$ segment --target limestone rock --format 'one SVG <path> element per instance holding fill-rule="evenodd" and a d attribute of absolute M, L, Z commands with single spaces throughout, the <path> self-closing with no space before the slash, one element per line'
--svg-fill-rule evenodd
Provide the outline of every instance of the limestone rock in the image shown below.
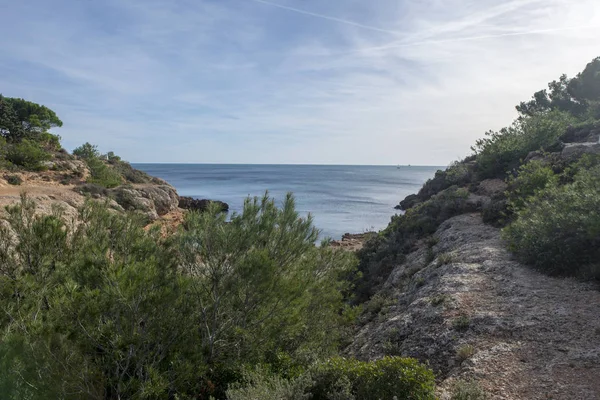
<path fill-rule="evenodd" d="M 108 191 L 109 196 L 115 200 L 124 209 L 130 211 L 139 211 L 146 214 L 151 221 L 153 221 L 166 214 L 178 208 L 179 198 L 174 188 L 168 185 L 145 185 L 141 186 L 123 185 Z"/>

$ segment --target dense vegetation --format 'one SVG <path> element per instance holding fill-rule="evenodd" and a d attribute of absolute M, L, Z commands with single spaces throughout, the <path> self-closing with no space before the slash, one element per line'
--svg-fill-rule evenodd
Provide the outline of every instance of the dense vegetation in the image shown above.
<path fill-rule="evenodd" d="M 43 106 L 21 99 L 4 97 L 0 94 L 0 168 L 7 169 L 24 168 L 30 170 L 38 170 L 44 168 L 43 162 L 52 159 L 52 153 L 60 150 L 59 137 L 48 132 L 50 128 L 62 126 L 62 122 L 53 111 Z"/>
<path fill-rule="evenodd" d="M 530 101 L 520 103 L 517 107 L 520 116 L 509 126 L 497 132 L 489 132 L 472 147 L 473 154 L 443 171 L 438 171 L 433 179 L 429 180 L 418 194 L 407 197 L 399 206 L 406 213 L 393 217 L 388 227 L 366 245 L 360 254 L 359 274 L 356 283 L 358 301 L 366 301 L 379 289 L 391 271 L 420 241 L 429 236 L 448 218 L 466 212 L 481 211 L 485 222 L 504 227 L 503 234 L 510 248 L 520 260 L 550 273 L 600 278 L 600 253 L 597 248 L 600 241 L 600 182 L 599 178 L 600 145 L 589 143 L 570 156 L 563 154 L 565 143 L 593 141 L 598 142 L 600 131 L 600 57 L 587 65 L 583 72 L 570 79 L 564 75 L 549 84 L 549 89 L 537 92 Z M 503 179 L 508 185 L 508 190 L 482 203 L 475 198 L 480 183 L 487 179 Z"/>
<path fill-rule="evenodd" d="M 356 311 L 345 305 L 341 294 L 349 288 L 344 278 L 354 267 L 354 255 L 325 246 L 313 246 L 318 234 L 310 219 L 299 218 L 290 195 L 279 209 L 271 198 L 247 199 L 242 212 L 232 216 L 229 222 L 217 208 L 203 214 L 189 213 L 178 233 L 165 239 L 157 229 L 145 230 L 143 222 L 134 215 L 117 214 L 105 205 L 91 200 L 81 209 L 78 222 L 66 223 L 59 208 L 51 215 L 36 215 L 33 202 L 24 196 L 20 204 L 7 208 L 8 217 L 0 227 L 0 371 L 0 391 L 6 399 L 71 399 L 220 398 L 240 399 L 240 392 L 260 390 L 274 398 L 294 398 L 314 392 L 318 399 L 336 398 L 339 391 L 366 399 L 361 393 L 372 391 L 376 381 L 396 379 L 375 392 L 389 397 L 430 399 L 434 381 L 430 371 L 411 360 L 390 359 L 380 364 L 360 363 L 350 360 L 326 361 L 335 356 Z M 280 385 L 297 387 L 289 397 L 279 397 Z"/>

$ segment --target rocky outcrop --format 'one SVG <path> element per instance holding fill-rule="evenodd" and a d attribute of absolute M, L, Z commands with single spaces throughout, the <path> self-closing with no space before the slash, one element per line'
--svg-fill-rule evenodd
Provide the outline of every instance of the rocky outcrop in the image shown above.
<path fill-rule="evenodd" d="M 361 234 L 355 234 L 345 233 L 340 240 L 333 241 L 329 244 L 333 247 L 343 249 L 349 251 L 357 251 L 361 249 L 366 241 L 378 233 L 372 232 L 368 232 Z"/>
<path fill-rule="evenodd" d="M 229 205 L 221 201 L 214 200 L 200 199 L 196 199 L 189 197 L 179 197 L 179 207 L 186 210 L 203 212 L 207 210 L 210 204 L 216 203 L 219 207 L 222 212 L 229 212 Z"/>
<path fill-rule="evenodd" d="M 138 211 L 143 213 L 148 217 L 150 221 L 155 221 L 161 216 L 177 209 L 179 202 L 179 197 L 175 189 L 169 185 L 125 185 L 112 189 L 108 190 L 108 196 L 112 198 L 124 209 L 128 211 Z"/>
<path fill-rule="evenodd" d="M 492 399 L 564 399 L 585 400 L 595 398 L 600 391 L 600 321 L 597 316 L 600 294 L 596 286 L 562 278 L 549 277 L 514 261 L 501 241 L 499 229 L 484 224 L 479 213 L 470 213 L 451 218 L 441 224 L 434 236 L 435 240 L 422 241 L 403 263 L 394 268 L 381 291 L 366 306 L 367 312 L 352 343 L 346 350 L 346 354 L 365 359 L 373 359 L 388 355 L 412 356 L 430 364 L 440 380 L 440 399 L 448 399 L 447 390 L 456 379 L 476 379 Z"/>
<path fill-rule="evenodd" d="M 419 203 L 421 202 L 421 198 L 416 194 L 411 194 L 401 201 L 399 205 L 396 206 L 395 209 L 400 210 L 407 210 L 413 207 Z"/>
<path fill-rule="evenodd" d="M 600 143 L 596 142 L 589 142 L 585 143 L 566 143 L 561 153 L 562 158 L 569 160 L 577 159 L 578 158 L 585 154 L 600 154 Z"/>
<path fill-rule="evenodd" d="M 487 196 L 491 198 L 496 196 L 501 195 L 505 192 L 508 187 L 504 180 L 498 179 L 487 179 L 480 182 L 476 189 L 476 193 L 480 195 Z"/>

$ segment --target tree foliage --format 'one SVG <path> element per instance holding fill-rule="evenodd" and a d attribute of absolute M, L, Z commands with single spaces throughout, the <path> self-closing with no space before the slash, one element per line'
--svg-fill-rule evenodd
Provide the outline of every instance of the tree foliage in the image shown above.
<path fill-rule="evenodd" d="M 600 254 L 598 250 L 600 242 L 600 166 L 597 165 L 588 169 L 581 169 L 575 174 L 573 182 L 560 186 L 555 184 L 556 180 L 546 172 L 535 174 L 535 178 L 537 189 L 518 204 L 515 221 L 504 230 L 504 236 L 508 241 L 510 249 L 522 260 L 552 274 L 573 275 L 591 273 L 592 277 L 600 278 Z"/>
<path fill-rule="evenodd" d="M 55 127 L 61 127 L 63 123 L 52 110 L 44 106 L 19 98 L 8 98 L 0 95 L 0 131 L 4 137 L 11 141 L 17 141 L 25 138 L 34 139 L 40 135 Z"/>
<path fill-rule="evenodd" d="M 60 149 L 59 137 L 48 132 L 50 128 L 62 126 L 62 122 L 53 111 L 46 107 L 23 99 L 4 97 L 0 94 L 0 137 L 2 141 L 0 145 L 0 167 L 16 166 L 30 170 L 42 169 L 41 163 L 51 158 L 51 152 Z"/>
<path fill-rule="evenodd" d="M 558 81 L 554 81 L 548 84 L 548 90 L 542 90 L 535 93 L 532 100 L 525 102 L 521 102 L 516 108 L 522 117 L 529 117 L 552 110 L 557 110 L 569 113 L 573 115 L 580 116 L 584 114 L 592 105 L 600 101 L 600 57 L 593 60 L 588 64 L 584 70 L 575 77 L 570 79 L 565 75 L 561 76 Z"/>
<path fill-rule="evenodd" d="M 58 207 L 49 216 L 36 213 L 35 204 L 25 196 L 20 204 L 7 208 L 7 219 L 0 222 L 0 366 L 0 391 L 6 399 L 98 399 L 191 398 L 208 399 L 210 394 L 222 399 L 228 385 L 239 380 L 244 369 L 261 365 L 284 377 L 291 377 L 318 360 L 334 355 L 348 321 L 341 293 L 348 285 L 341 279 L 355 264 L 351 254 L 313 245 L 318 234 L 310 219 L 300 218 L 295 210 L 293 198 L 288 196 L 280 209 L 269 197 L 247 200 L 243 210 L 229 221 L 217 210 L 202 214 L 189 214 L 181 231 L 165 239 L 157 229 L 144 230 L 144 223 L 135 216 L 118 214 L 103 204 L 89 200 L 80 211 L 77 221 L 69 221 Z"/>

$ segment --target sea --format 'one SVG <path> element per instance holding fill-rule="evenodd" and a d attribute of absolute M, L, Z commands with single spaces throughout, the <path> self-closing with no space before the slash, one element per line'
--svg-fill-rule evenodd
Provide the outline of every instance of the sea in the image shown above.
<path fill-rule="evenodd" d="M 304 216 L 309 213 L 313 216 L 316 227 L 320 229 L 322 238 L 328 237 L 336 240 L 346 233 L 360 233 L 380 230 L 386 227 L 392 216 L 399 212 L 393 208 L 409 194 L 416 193 L 427 179 L 432 178 L 437 170 L 444 168 L 437 166 L 361 166 L 339 165 L 282 165 L 170 164 L 132 164 L 136 168 L 163 179 L 175 187 L 180 195 L 201 199 L 221 200 L 229 204 L 230 212 L 241 212 L 245 198 L 264 195 L 266 191 L 278 202 L 282 202 L 289 191 L 293 193 L 299 213 Z"/>

